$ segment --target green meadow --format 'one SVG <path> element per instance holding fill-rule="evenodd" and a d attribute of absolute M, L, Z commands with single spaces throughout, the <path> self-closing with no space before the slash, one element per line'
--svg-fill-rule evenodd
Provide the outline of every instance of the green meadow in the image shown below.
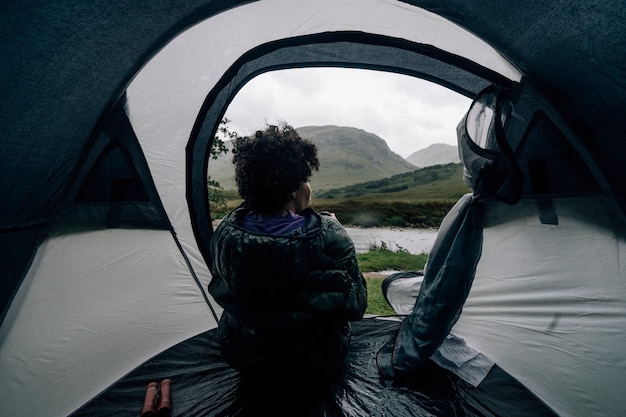
<path fill-rule="evenodd" d="M 371 274 L 373 272 L 388 270 L 407 271 L 414 271 L 423 270 L 425 264 L 427 260 L 428 255 L 423 253 L 416 255 L 412 254 L 405 250 L 399 249 L 393 252 L 384 245 L 370 247 L 369 251 L 365 253 L 357 254 L 357 259 L 360 269 L 364 275 L 368 290 L 368 307 L 366 311 L 367 314 L 382 315 L 392 315 L 396 314 L 386 301 L 383 295 L 381 285 L 385 275 Z"/>

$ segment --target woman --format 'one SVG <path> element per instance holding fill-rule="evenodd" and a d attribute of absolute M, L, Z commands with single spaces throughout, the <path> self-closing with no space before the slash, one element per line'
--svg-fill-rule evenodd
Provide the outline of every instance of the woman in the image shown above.
<path fill-rule="evenodd" d="M 224 309 L 218 329 L 222 354 L 229 364 L 243 373 L 301 374 L 325 376 L 335 373 L 340 369 L 346 356 L 350 339 L 350 322 L 361 319 L 367 306 L 367 292 L 364 280 L 357 264 L 353 243 L 342 226 L 333 216 L 320 214 L 310 208 L 311 189 L 308 181 L 313 169 L 319 169 L 316 147 L 312 142 L 302 139 L 291 126 L 284 124 L 280 127 L 270 126 L 264 131 L 257 131 L 253 137 L 236 138 L 233 150 L 238 189 L 244 203 L 224 218 L 216 229 L 211 240 L 212 276 L 209 291 Z"/>

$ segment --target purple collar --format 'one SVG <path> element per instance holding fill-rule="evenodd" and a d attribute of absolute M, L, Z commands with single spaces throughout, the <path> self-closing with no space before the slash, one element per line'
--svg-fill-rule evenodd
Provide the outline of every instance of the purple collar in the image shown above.
<path fill-rule="evenodd" d="M 244 229 L 250 232 L 270 235 L 273 236 L 297 235 L 303 233 L 306 222 L 306 217 L 290 212 L 286 215 L 274 216 L 267 216 L 254 212 L 250 212 L 245 215 L 241 221 L 240 226 Z"/>

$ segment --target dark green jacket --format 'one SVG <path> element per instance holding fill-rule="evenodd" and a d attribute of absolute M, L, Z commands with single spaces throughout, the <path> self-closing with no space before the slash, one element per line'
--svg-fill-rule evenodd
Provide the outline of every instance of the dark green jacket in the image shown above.
<path fill-rule="evenodd" d="M 208 291 L 224 309 L 218 331 L 223 355 L 232 366 L 242 371 L 285 370 L 296 372 L 329 369 L 335 367 L 343 361 L 348 347 L 350 332 L 349 322 L 361 319 L 367 306 L 367 292 L 365 282 L 357 264 L 354 246 L 342 225 L 337 220 L 308 209 L 302 213 L 307 219 L 305 230 L 294 236 L 272 236 L 249 232 L 238 226 L 242 217 L 249 211 L 241 206 L 225 217 L 216 229 L 211 240 L 212 276 Z"/>

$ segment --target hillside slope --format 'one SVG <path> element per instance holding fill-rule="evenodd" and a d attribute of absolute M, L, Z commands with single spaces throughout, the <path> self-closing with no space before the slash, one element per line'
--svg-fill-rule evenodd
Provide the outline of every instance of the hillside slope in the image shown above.
<path fill-rule="evenodd" d="M 384 179 L 321 192 L 314 195 L 312 205 L 315 210 L 327 210 L 333 212 L 342 223 L 348 225 L 367 227 L 439 227 L 443 218 L 459 198 L 470 191 L 463 181 L 463 168 L 461 163 L 432 166 Z"/>
<path fill-rule="evenodd" d="M 422 168 L 440 164 L 455 163 L 460 163 L 460 160 L 457 147 L 447 144 L 437 143 L 415 152 L 408 157 L 407 161 L 418 167 Z"/>
<path fill-rule="evenodd" d="M 373 134 L 357 128 L 333 126 L 305 126 L 296 129 L 302 137 L 312 140 L 318 148 L 318 155 L 320 162 L 320 170 L 313 173 L 312 184 L 316 191 L 342 187 L 361 182 L 378 180 L 414 170 L 414 166 L 399 155 L 391 151 L 383 139 Z M 209 162 L 209 174 L 212 179 L 219 181 L 224 189 L 236 189 L 234 178 L 234 167 L 232 163 L 232 154 L 229 153 Z M 228 148 L 232 145 L 227 143 Z"/>
<path fill-rule="evenodd" d="M 406 201 L 411 202 L 418 201 L 457 200 L 463 195 L 471 191 L 463 180 L 463 167 L 461 163 L 437 165 L 400 174 L 379 180 L 360 183 L 344 187 L 321 191 L 315 194 L 316 200 L 327 199 L 343 199 L 377 201 Z"/>

